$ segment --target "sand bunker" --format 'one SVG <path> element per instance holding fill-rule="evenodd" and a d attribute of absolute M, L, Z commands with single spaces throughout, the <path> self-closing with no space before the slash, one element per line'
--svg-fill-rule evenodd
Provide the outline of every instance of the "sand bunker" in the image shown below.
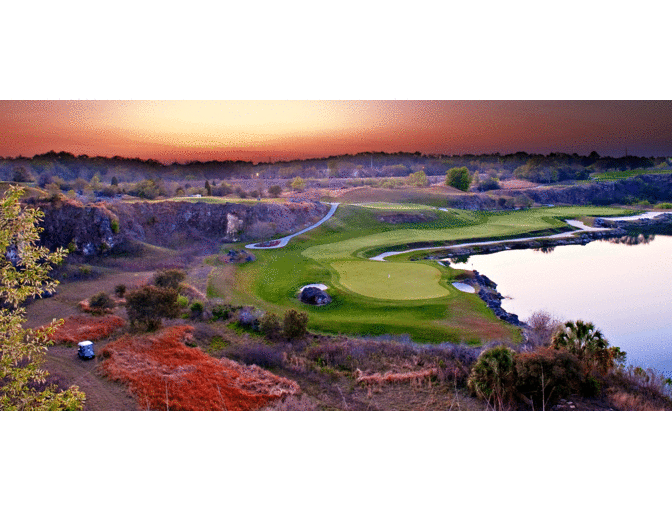
<path fill-rule="evenodd" d="M 451 284 L 459 290 L 463 292 L 471 293 L 475 293 L 475 288 L 470 285 L 456 282 Z"/>
<path fill-rule="evenodd" d="M 305 288 L 310 287 L 315 287 L 319 289 L 324 291 L 325 290 L 328 288 L 327 285 L 317 283 L 319 284 L 309 284 L 304 286 L 299 289 L 299 292 L 302 292 Z"/>

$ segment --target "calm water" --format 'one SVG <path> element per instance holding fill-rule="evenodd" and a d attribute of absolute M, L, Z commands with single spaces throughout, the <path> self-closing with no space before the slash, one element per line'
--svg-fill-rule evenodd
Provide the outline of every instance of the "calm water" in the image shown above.
<path fill-rule="evenodd" d="M 672 236 L 657 236 L 650 243 L 631 246 L 603 241 L 594 241 L 585 246 L 560 246 L 550 253 L 528 250 L 514 250 L 470 257 L 465 264 L 450 264 L 456 268 L 477 270 L 497 283 L 499 292 L 507 298 L 501 303 L 505 310 L 516 314 L 525 322 L 535 310 L 546 310 L 563 321 L 580 319 L 593 322 L 605 335 L 611 345 L 616 345 L 627 352 L 626 364 L 654 368 L 672 377 Z"/>

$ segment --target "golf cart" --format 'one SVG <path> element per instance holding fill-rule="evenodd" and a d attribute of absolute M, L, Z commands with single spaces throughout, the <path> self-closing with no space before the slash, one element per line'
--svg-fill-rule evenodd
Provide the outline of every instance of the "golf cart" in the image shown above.
<path fill-rule="evenodd" d="M 78 355 L 80 359 L 87 360 L 93 359 L 95 356 L 93 344 L 91 341 L 83 341 L 78 343 L 79 348 L 78 351 Z"/>

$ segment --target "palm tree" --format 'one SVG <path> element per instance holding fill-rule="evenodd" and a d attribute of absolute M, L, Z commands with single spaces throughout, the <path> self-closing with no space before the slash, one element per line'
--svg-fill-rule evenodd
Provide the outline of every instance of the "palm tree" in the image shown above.
<path fill-rule="evenodd" d="M 553 338 L 551 346 L 556 349 L 564 348 L 586 363 L 589 367 L 593 366 L 599 369 L 602 373 L 606 373 L 616 360 L 622 361 L 625 357 L 625 352 L 621 351 L 618 347 L 610 347 L 608 342 L 600 330 L 596 328 L 592 322 L 585 322 L 581 320 L 574 321 L 576 322 L 569 321 L 564 324 L 562 329 L 557 332 Z"/>

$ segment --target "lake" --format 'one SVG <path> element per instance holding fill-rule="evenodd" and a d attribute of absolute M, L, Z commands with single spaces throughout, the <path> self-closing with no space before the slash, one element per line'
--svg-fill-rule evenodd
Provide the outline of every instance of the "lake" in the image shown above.
<path fill-rule="evenodd" d="M 525 321 L 537 310 L 546 310 L 562 321 L 582 319 L 593 322 L 603 333 L 611 345 L 615 345 L 627 352 L 626 364 L 651 367 L 672 378 L 672 236 L 656 236 L 649 244 L 627 245 L 604 241 L 595 241 L 585 245 L 558 246 L 550 253 L 532 250 L 510 250 L 492 254 L 471 256 L 466 263 L 450 265 L 459 269 L 475 269 L 497 283 L 499 292 L 507 298 L 502 301 L 502 307 Z"/>

